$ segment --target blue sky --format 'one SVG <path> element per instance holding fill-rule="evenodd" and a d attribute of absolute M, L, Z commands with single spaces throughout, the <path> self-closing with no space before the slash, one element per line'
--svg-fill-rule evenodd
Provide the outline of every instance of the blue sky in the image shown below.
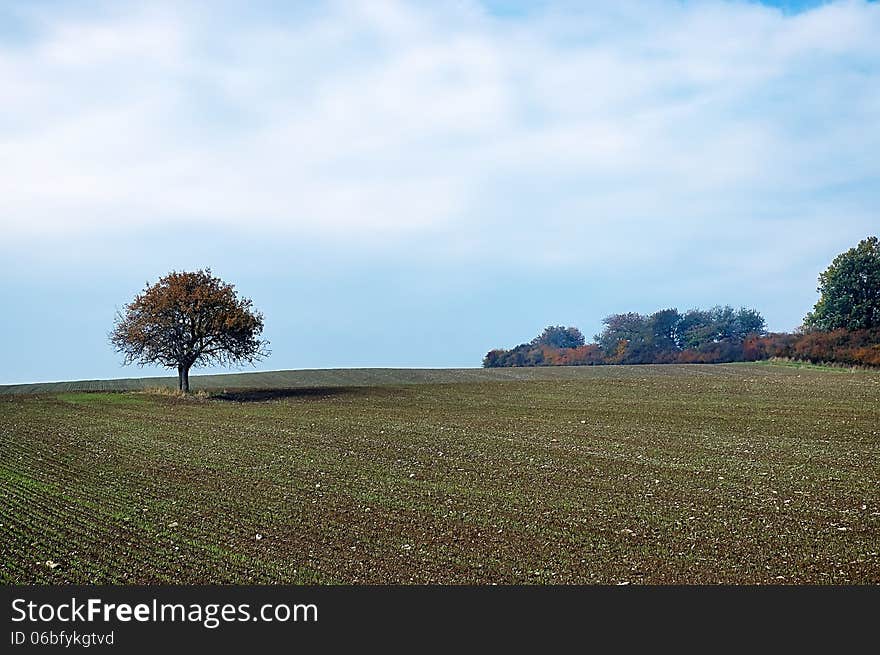
<path fill-rule="evenodd" d="M 645 0 L 616 2 L 407 2 L 357 0 L 333 3 L 0 3 L 0 352 L 0 383 L 150 375 L 156 370 L 123 367 L 105 339 L 116 311 L 147 283 L 170 271 L 210 267 L 263 309 L 273 353 L 260 369 L 366 366 L 478 366 L 485 351 L 526 341 L 548 324 L 572 324 L 593 335 L 607 313 L 728 304 L 757 307 L 773 330 L 795 329 L 816 300 L 816 277 L 837 253 L 879 230 L 880 203 L 880 4 L 856 1 L 771 3 Z"/>

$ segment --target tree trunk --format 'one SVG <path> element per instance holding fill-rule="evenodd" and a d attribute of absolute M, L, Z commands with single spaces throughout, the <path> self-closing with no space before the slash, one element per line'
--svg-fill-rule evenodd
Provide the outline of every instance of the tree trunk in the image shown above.
<path fill-rule="evenodd" d="M 184 370 L 182 365 L 178 365 L 178 387 L 179 391 L 183 391 L 183 376 L 184 378 L 183 370 Z"/>
<path fill-rule="evenodd" d="M 184 366 L 181 370 L 181 381 L 182 391 L 185 393 L 189 393 L 190 389 L 189 382 L 189 366 Z"/>

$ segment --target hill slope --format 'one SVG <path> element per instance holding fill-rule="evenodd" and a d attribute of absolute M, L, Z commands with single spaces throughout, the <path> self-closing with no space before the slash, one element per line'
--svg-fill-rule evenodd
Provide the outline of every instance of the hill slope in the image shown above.
<path fill-rule="evenodd" d="M 607 367 L 543 367 L 483 369 L 479 368 L 437 369 L 389 368 L 311 369 L 239 373 L 212 375 L 195 375 L 190 378 L 191 388 L 195 391 L 202 389 L 212 391 L 227 389 L 284 389 L 330 387 L 356 387 L 501 381 L 510 380 L 576 380 L 585 378 L 630 375 L 635 371 L 656 368 L 682 369 L 693 374 L 714 365 L 694 365 L 686 367 L 674 366 L 645 366 L 617 367 L 614 373 Z M 0 385 L 0 394 L 32 394 L 86 391 L 135 391 L 153 388 L 177 388 L 177 377 L 155 377 Z"/>
<path fill-rule="evenodd" d="M 145 393 L 69 393 L 0 395 L 0 583 L 199 583 L 840 583 L 880 583 L 880 484 L 880 376 L 765 365 L 708 365 L 442 371 L 300 371 L 215 377 L 221 384 L 297 385 L 301 388 L 232 391 L 204 398 Z M 430 379 L 464 384 L 415 384 Z"/>

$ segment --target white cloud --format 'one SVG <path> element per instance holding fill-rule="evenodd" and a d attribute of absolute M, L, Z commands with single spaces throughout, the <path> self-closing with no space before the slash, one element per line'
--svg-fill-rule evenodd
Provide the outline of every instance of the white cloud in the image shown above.
<path fill-rule="evenodd" d="M 308 234 L 357 244 L 375 238 L 403 241 L 439 234 L 426 249 L 484 253 L 489 243 L 509 252 L 545 235 L 553 244 L 542 251 L 549 262 L 582 260 L 585 248 L 611 259 L 643 240 L 645 253 L 673 249 L 691 232 L 730 237 L 729 224 L 745 235 L 803 215 L 798 229 L 807 232 L 835 223 L 863 231 L 879 199 L 866 182 L 880 177 L 880 4 L 839 2 L 795 15 L 743 2 L 596 3 L 587 9 L 560 6 L 524 17 L 494 17 L 477 4 L 411 4 L 366 0 L 335 4 L 281 21 L 260 14 L 216 15 L 210 5 L 182 10 L 175 4 L 81 15 L 32 13 L 33 35 L 0 45 L 0 231 L 23 241 L 45 234 L 85 235 L 143 227 L 218 225 L 232 230 L 265 229 L 277 237 Z M 862 182 L 865 189 L 836 202 L 827 190 Z"/>

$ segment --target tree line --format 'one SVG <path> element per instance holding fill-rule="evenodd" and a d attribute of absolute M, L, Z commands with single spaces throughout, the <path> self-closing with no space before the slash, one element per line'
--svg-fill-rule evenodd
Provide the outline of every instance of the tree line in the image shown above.
<path fill-rule="evenodd" d="M 538 336 L 509 350 L 497 349 L 489 351 L 483 360 L 483 367 L 674 363 L 716 363 L 781 358 L 852 365 L 880 366 L 880 246 L 876 237 L 869 237 L 836 258 L 819 277 L 820 298 L 796 333 L 767 333 L 765 320 L 756 309 L 716 306 L 708 310 L 694 309 L 681 313 L 672 307 L 646 315 L 635 313 L 614 314 L 603 319 L 603 328 L 590 344 L 576 327 L 549 326 Z"/>
<path fill-rule="evenodd" d="M 603 321 L 603 330 L 594 337 L 594 342 L 587 343 L 582 333 L 575 327 L 549 326 L 534 339 L 509 350 L 498 349 L 490 351 L 484 359 L 483 367 L 563 365 L 633 364 L 703 362 L 708 363 L 736 361 L 743 357 L 743 345 L 748 337 L 765 335 L 765 320 L 756 310 L 747 308 L 735 309 L 729 306 L 717 306 L 707 310 L 693 309 L 683 313 L 674 308 L 664 309 L 645 315 L 632 312 L 608 316 Z"/>

